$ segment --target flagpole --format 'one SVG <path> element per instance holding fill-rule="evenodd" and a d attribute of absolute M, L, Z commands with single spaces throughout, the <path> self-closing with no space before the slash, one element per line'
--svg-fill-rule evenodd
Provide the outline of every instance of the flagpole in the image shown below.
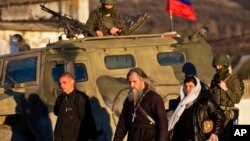
<path fill-rule="evenodd" d="M 170 10 L 170 15 L 171 27 L 171 31 L 173 32 L 174 31 L 173 26 L 173 21 L 172 10 Z"/>

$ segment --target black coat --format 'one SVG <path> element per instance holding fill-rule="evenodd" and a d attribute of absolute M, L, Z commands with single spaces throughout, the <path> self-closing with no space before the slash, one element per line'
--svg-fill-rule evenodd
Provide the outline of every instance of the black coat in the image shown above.
<path fill-rule="evenodd" d="M 194 101 L 193 110 L 193 129 L 194 141 L 204 141 L 208 139 L 212 133 L 219 135 L 221 134 L 224 126 L 225 118 L 224 112 L 222 110 L 219 106 L 215 101 L 211 95 L 207 90 L 202 90 L 199 95 L 197 99 Z M 209 133 L 203 133 L 203 124 L 205 120 L 212 120 L 213 122 L 213 130 Z M 186 132 L 184 131 L 176 131 L 174 128 L 174 135 L 175 133 L 176 132 Z"/>
<path fill-rule="evenodd" d="M 96 127 L 94 121 L 94 117 L 93 119 L 92 112 L 90 102 L 88 96 L 82 92 L 75 89 L 74 91 L 69 94 L 64 93 L 59 96 L 56 101 L 54 109 L 54 114 L 58 116 L 56 125 L 54 133 L 55 141 L 86 141 L 89 139 L 93 139 L 95 135 L 96 131 Z"/>
<path fill-rule="evenodd" d="M 148 91 L 145 95 L 141 101 L 140 105 L 145 112 L 152 118 L 153 118 L 156 124 L 154 125 L 150 124 L 150 120 L 146 118 L 138 108 L 136 111 L 136 116 L 134 120 L 134 122 L 132 122 L 132 115 L 134 112 L 134 103 L 129 101 L 127 98 L 124 103 L 122 112 L 119 119 L 114 138 L 114 141 L 122 141 L 127 132 L 128 132 L 128 141 L 166 141 L 167 137 L 167 132 L 168 124 L 165 110 L 163 101 L 161 97 L 157 93 L 153 91 Z"/>

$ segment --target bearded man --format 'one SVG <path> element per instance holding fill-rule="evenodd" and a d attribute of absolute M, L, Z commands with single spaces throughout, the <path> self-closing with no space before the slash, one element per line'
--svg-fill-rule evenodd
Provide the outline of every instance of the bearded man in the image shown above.
<path fill-rule="evenodd" d="M 128 133 L 127 141 L 166 141 L 167 137 L 168 123 L 165 110 L 163 101 L 159 94 L 155 93 L 155 86 L 153 81 L 146 75 L 142 69 L 138 68 L 134 68 L 129 71 L 127 75 L 127 79 L 130 83 L 130 90 L 128 96 L 125 101 L 123 107 L 116 130 L 114 137 L 114 141 L 122 141 L 126 134 Z"/>

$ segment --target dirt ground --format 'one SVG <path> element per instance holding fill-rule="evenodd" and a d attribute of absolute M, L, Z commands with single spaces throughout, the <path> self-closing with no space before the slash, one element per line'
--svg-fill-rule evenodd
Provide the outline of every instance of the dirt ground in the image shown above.
<path fill-rule="evenodd" d="M 239 118 L 239 124 L 250 125 L 250 116 L 249 118 L 250 114 L 249 116 L 250 112 L 249 114 L 250 103 L 250 99 L 249 98 L 247 99 L 242 99 L 240 103 L 235 106 L 238 107 L 240 109 Z"/>

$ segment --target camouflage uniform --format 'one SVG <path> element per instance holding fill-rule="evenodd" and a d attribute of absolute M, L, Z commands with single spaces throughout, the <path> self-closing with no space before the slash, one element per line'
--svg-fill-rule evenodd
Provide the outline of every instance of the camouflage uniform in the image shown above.
<path fill-rule="evenodd" d="M 239 103 L 242 96 L 243 95 L 242 84 L 241 80 L 235 75 L 233 75 L 228 73 L 223 77 L 225 78 L 219 78 L 221 77 L 217 74 L 215 74 L 213 81 L 212 79 L 211 87 L 213 95 L 217 103 L 223 107 L 234 107 L 235 104 Z M 227 76 L 227 79 L 226 83 L 228 90 L 226 91 L 223 90 L 218 86 L 219 80 L 225 80 Z"/>
<path fill-rule="evenodd" d="M 122 31 L 118 33 L 120 34 L 118 35 L 125 35 L 127 31 L 127 28 L 122 17 L 121 16 L 118 11 L 113 8 L 112 7 L 111 16 L 107 17 L 105 13 L 104 3 L 103 5 L 99 8 L 90 13 L 89 19 L 88 19 L 86 24 L 89 28 L 90 30 L 95 31 L 99 30 L 103 32 L 104 35 L 110 35 L 110 33 L 109 32 L 112 27 L 116 27 L 120 29 Z"/>
<path fill-rule="evenodd" d="M 238 118 L 239 113 L 239 109 L 234 105 L 240 102 L 241 98 L 244 93 L 244 84 L 236 75 L 232 74 L 230 74 L 229 70 L 230 62 L 229 58 L 226 56 L 216 56 L 213 61 L 213 66 L 219 65 L 223 65 L 224 66 L 221 70 L 217 70 L 217 73 L 215 74 L 210 86 L 212 94 L 217 103 L 218 103 L 224 112 L 226 116 L 225 128 L 223 132 L 223 135 L 220 140 L 224 140 L 226 141 L 230 140 L 229 137 L 229 132 L 230 128 Z M 217 85 L 222 81 L 224 81 L 228 89 L 229 90 L 225 91 L 219 87 L 221 86 Z"/>
<path fill-rule="evenodd" d="M 244 85 L 242 81 L 236 75 L 232 74 L 230 74 L 229 70 L 230 62 L 229 58 L 226 56 L 221 56 L 223 55 L 219 56 L 216 56 L 213 61 L 213 66 L 219 65 L 223 65 L 224 67 L 215 74 L 213 79 L 211 83 L 211 87 L 212 93 L 214 97 L 217 102 L 222 108 L 223 109 L 227 109 L 230 107 L 234 107 L 235 104 L 239 103 L 241 98 L 244 93 Z M 218 86 L 221 80 L 225 82 L 228 89 L 229 90 L 225 91 Z"/>

